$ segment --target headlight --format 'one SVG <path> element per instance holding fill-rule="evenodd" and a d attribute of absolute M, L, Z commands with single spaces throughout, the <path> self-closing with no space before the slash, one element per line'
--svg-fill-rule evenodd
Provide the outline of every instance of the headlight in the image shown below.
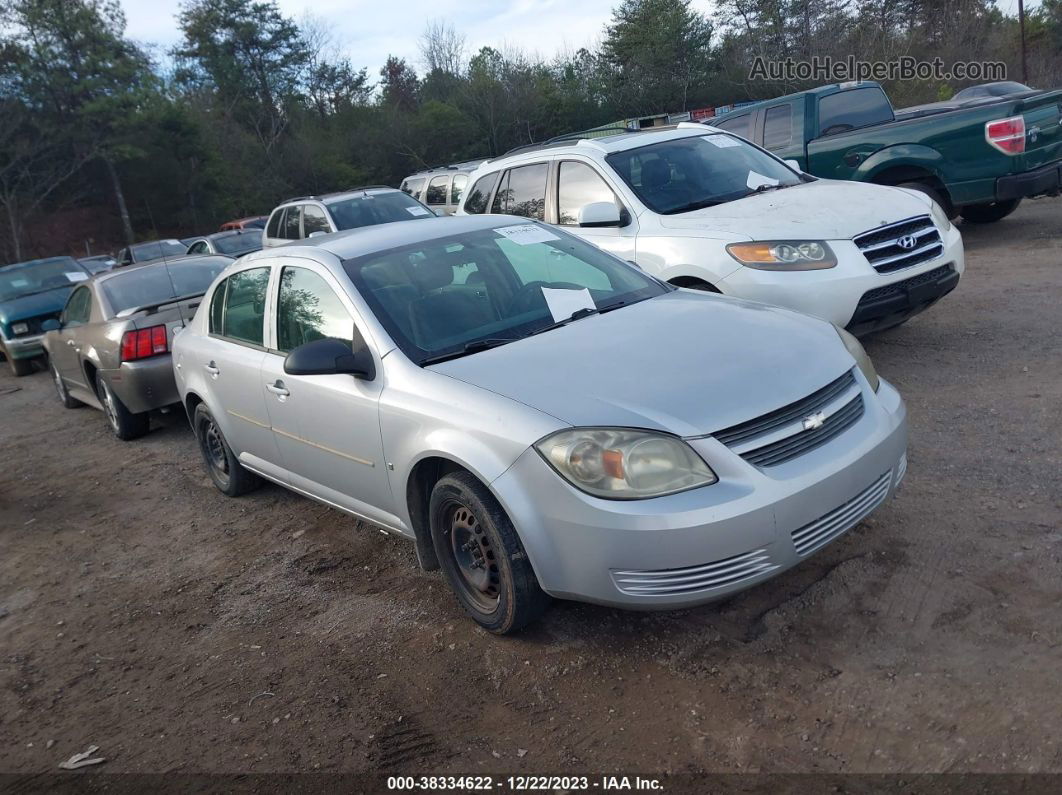
<path fill-rule="evenodd" d="M 595 496 L 612 499 L 637 499 L 661 496 L 715 483 L 718 479 L 714 473 L 686 442 L 676 437 L 647 431 L 605 428 L 579 428 L 557 432 L 535 443 L 535 448 L 558 473 L 577 488 Z"/>
<path fill-rule="evenodd" d="M 836 330 L 849 353 L 853 356 L 858 366 L 874 391 L 878 390 L 880 380 L 870 358 L 857 338 L 841 327 L 835 326 Z"/>
<path fill-rule="evenodd" d="M 745 266 L 763 270 L 782 271 L 798 271 L 833 268 L 837 263 L 837 259 L 827 243 L 820 241 L 762 241 L 749 243 L 735 243 L 727 246 L 728 253 Z"/>
<path fill-rule="evenodd" d="M 28 324 L 24 323 L 16 323 L 12 325 L 12 333 L 16 335 L 24 334 L 28 333 L 29 329 Z"/>
<path fill-rule="evenodd" d="M 952 227 L 951 221 L 940 205 L 935 201 L 930 198 L 931 212 L 932 216 L 935 222 L 943 232 L 949 231 Z"/>

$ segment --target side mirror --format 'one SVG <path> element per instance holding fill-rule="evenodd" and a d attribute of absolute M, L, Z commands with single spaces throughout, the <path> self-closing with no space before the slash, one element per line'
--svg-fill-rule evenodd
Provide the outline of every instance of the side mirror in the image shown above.
<path fill-rule="evenodd" d="M 325 338 L 306 343 L 294 349 L 285 357 L 284 372 L 291 375 L 320 375 L 347 374 L 365 380 L 374 380 L 376 372 L 373 356 L 356 331 L 354 346 L 333 338 Z"/>
<path fill-rule="evenodd" d="M 784 160 L 785 164 L 798 173 L 803 173 L 800 164 L 794 159 L 788 159 Z"/>
<path fill-rule="evenodd" d="M 326 235 L 327 233 L 323 231 L 315 231 L 308 234 L 307 240 L 315 237 L 322 236 Z"/>
<path fill-rule="evenodd" d="M 60 330 L 63 326 L 57 318 L 49 318 L 41 323 L 41 330 L 45 332 Z"/>
<path fill-rule="evenodd" d="M 445 217 L 449 214 L 442 208 L 438 208 L 431 211 L 438 217 Z"/>
<path fill-rule="evenodd" d="M 580 227 L 621 227 L 621 212 L 614 202 L 594 202 L 581 207 L 578 214 L 578 222 Z"/>

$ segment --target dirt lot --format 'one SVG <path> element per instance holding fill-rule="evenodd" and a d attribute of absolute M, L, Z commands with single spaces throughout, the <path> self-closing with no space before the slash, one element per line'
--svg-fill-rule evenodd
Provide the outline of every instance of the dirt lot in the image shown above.
<path fill-rule="evenodd" d="M 115 441 L 96 410 L 63 410 L 44 371 L 20 380 L 0 373 L 0 772 L 44 772 L 92 744 L 108 759 L 99 772 L 199 771 L 240 773 L 312 771 L 431 774 L 750 771 L 853 772 L 1062 772 L 1062 248 L 1062 200 L 1038 200 L 994 227 L 965 227 L 969 269 L 956 292 L 928 313 L 867 343 L 880 372 L 898 386 L 909 404 L 911 470 L 895 501 L 802 566 L 727 603 L 672 614 L 639 614 L 559 602 L 538 625 L 514 638 L 491 638 L 465 619 L 438 575 L 417 570 L 411 545 L 273 486 L 236 501 L 219 495 L 205 475 L 184 418 L 171 415 L 141 442 Z"/>

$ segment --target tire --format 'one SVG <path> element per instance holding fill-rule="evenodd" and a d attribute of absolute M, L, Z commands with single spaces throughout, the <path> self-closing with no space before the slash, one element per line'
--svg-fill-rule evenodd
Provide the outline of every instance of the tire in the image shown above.
<path fill-rule="evenodd" d="M 542 591 L 527 555 L 510 520 L 488 489 L 470 473 L 458 472 L 447 475 L 437 482 L 430 495 L 429 516 L 432 540 L 445 577 L 464 609 L 484 629 L 499 635 L 517 631 L 541 616 L 552 600 Z"/>
<path fill-rule="evenodd" d="M 923 182 L 905 182 L 895 186 L 918 191 L 930 197 L 937 205 L 941 207 L 949 219 L 952 220 L 959 214 L 950 201 L 941 192 L 931 185 Z"/>
<path fill-rule="evenodd" d="M 193 427 L 208 474 L 220 492 L 230 497 L 238 497 L 255 489 L 261 485 L 261 479 L 242 466 L 229 446 L 206 404 L 200 403 L 196 408 L 193 418 Z"/>
<path fill-rule="evenodd" d="M 9 354 L 5 353 L 5 357 L 8 363 L 9 369 L 15 377 L 23 377 L 29 375 L 33 372 L 33 359 L 18 359 L 14 358 Z"/>
<path fill-rule="evenodd" d="M 964 221 L 977 224 L 993 223 L 1002 219 L 1014 212 L 1021 203 L 1021 198 L 1004 201 L 964 206 L 960 209 L 960 214 Z"/>
<path fill-rule="evenodd" d="M 131 441 L 144 435 L 148 432 L 150 425 L 150 418 L 148 412 L 136 414 L 129 411 L 102 377 L 97 374 L 97 393 L 109 425 L 117 438 L 124 441 Z"/>
<path fill-rule="evenodd" d="M 84 405 L 82 402 L 71 397 L 62 379 L 54 362 L 49 361 L 49 367 L 58 397 L 65 408 L 70 409 L 76 408 Z"/>

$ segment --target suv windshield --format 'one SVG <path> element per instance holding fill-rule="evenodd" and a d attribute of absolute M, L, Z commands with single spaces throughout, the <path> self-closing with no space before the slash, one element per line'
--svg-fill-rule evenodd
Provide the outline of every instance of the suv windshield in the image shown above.
<path fill-rule="evenodd" d="M 232 260 L 222 257 L 205 257 L 198 260 L 185 260 L 167 265 L 163 263 L 122 270 L 104 280 L 100 285 L 114 314 L 128 309 L 158 304 L 174 298 L 192 296 L 204 293 L 214 279 Z"/>
<path fill-rule="evenodd" d="M 435 215 L 418 201 L 399 191 L 391 191 L 384 193 L 366 193 L 327 203 L 327 207 L 338 230 L 344 230 L 392 222 L 405 221 L 433 217 Z"/>
<path fill-rule="evenodd" d="M 586 314 L 602 312 L 667 292 L 669 288 L 608 254 L 564 232 L 533 223 L 514 224 L 499 220 L 498 228 L 475 231 L 429 241 L 347 261 L 344 269 L 388 332 L 409 358 L 419 364 L 509 342 Z"/>
<path fill-rule="evenodd" d="M 240 232 L 218 236 L 213 238 L 214 247 L 221 253 L 236 256 L 262 249 L 261 233 L 252 232 L 248 233 Z"/>
<path fill-rule="evenodd" d="M 605 159 L 650 209 L 661 214 L 675 214 L 720 204 L 745 197 L 760 190 L 792 186 L 801 183 L 800 177 L 779 161 L 739 138 L 730 135 L 717 133 L 694 137 L 682 138 L 613 153 Z"/>
<path fill-rule="evenodd" d="M 134 262 L 144 262 L 158 258 L 179 256 L 185 254 L 187 247 L 176 240 L 165 240 L 135 245 L 131 249 Z"/>
<path fill-rule="evenodd" d="M 90 274 L 71 257 L 59 257 L 32 261 L 0 268 L 0 301 L 5 301 L 32 294 L 70 286 L 77 282 L 86 280 Z"/>

